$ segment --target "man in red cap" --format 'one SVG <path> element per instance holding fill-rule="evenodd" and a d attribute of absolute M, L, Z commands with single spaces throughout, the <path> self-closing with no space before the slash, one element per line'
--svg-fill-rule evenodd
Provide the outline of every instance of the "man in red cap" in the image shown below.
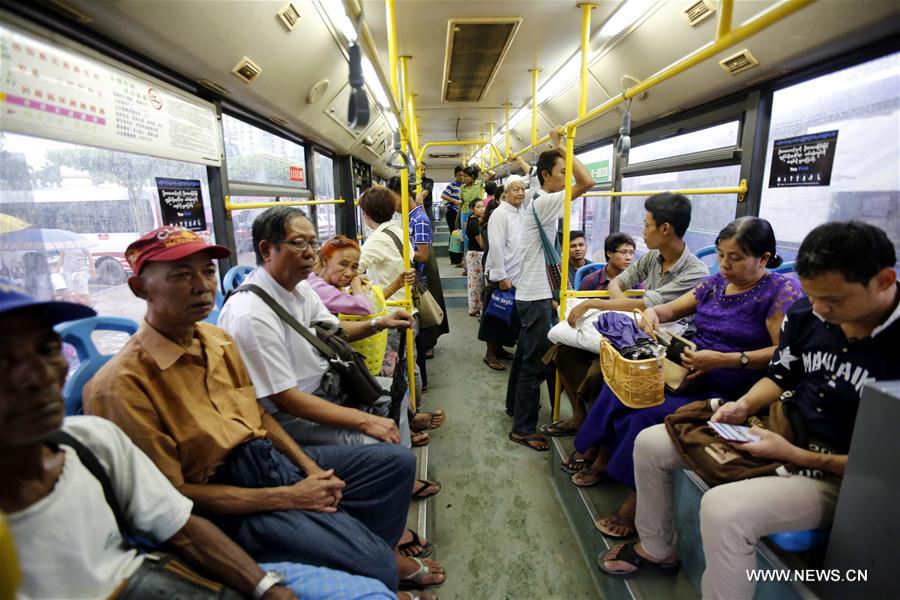
<path fill-rule="evenodd" d="M 143 326 L 85 387 L 85 411 L 114 421 L 145 451 L 180 492 L 192 500 L 197 510 L 213 519 L 252 556 L 263 561 L 297 561 L 375 578 L 396 590 L 399 576 L 425 586 L 443 582 L 443 569 L 437 564 L 403 557 L 394 549 L 405 528 L 415 468 L 415 456 L 401 445 L 323 446 L 301 449 L 274 418 L 260 406 L 234 340 L 222 329 L 201 321 L 213 310 L 218 280 L 213 258 L 228 256 L 228 248 L 209 244 L 191 232 L 165 226 L 145 235 L 129 246 L 125 253 L 136 274 L 127 281 L 134 294 L 148 302 Z"/>

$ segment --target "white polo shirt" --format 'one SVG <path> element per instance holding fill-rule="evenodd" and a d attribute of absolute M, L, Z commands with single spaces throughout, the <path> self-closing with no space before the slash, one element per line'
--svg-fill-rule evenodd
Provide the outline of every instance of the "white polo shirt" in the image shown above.
<path fill-rule="evenodd" d="M 307 341 L 252 292 L 241 292 L 230 297 L 221 312 L 218 322 L 235 340 L 254 387 L 256 396 L 270 413 L 278 412 L 277 407 L 269 400 L 270 396 L 295 387 L 304 392 L 313 393 L 318 389 L 322 377 L 329 367 L 328 361 Z M 292 290 L 287 290 L 274 280 L 262 267 L 255 269 L 243 283 L 258 285 L 313 334 L 312 324 L 318 322 L 339 323 L 306 281 L 302 281 Z"/>

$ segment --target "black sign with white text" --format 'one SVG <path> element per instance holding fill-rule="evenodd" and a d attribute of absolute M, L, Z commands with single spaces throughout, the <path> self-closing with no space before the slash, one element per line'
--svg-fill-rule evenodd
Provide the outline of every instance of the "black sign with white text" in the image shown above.
<path fill-rule="evenodd" d="M 835 154 L 838 130 L 830 131 L 777 140 L 774 141 L 769 187 L 829 186 Z"/>
<path fill-rule="evenodd" d="M 160 201 L 162 224 L 174 226 L 193 231 L 204 231 L 207 227 L 202 197 L 201 184 L 200 180 L 192 180 L 161 178 L 156 178 L 156 182 Z"/>

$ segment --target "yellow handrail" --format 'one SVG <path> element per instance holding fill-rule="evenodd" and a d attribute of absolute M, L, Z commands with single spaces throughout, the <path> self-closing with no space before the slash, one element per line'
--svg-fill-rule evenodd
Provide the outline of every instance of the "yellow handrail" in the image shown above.
<path fill-rule="evenodd" d="M 344 204 L 346 202 L 343 198 L 330 200 L 306 200 L 270 202 L 236 203 L 231 202 L 230 196 L 225 196 L 225 211 L 229 214 L 233 211 L 252 209 L 264 209 L 281 206 L 305 206 L 328 205 Z"/>
<path fill-rule="evenodd" d="M 625 192 L 606 191 L 592 192 L 587 192 L 581 195 L 587 197 L 618 197 L 641 196 L 650 196 L 663 193 L 679 194 L 684 195 L 707 195 L 730 194 L 739 194 L 741 201 L 748 190 L 748 185 L 746 179 L 742 179 L 739 185 L 734 187 L 704 188 L 683 189 L 669 190 L 648 190 Z"/>
<path fill-rule="evenodd" d="M 531 141 L 533 146 L 537 146 L 537 118 L 538 114 L 537 103 L 537 89 L 538 77 L 542 69 L 536 67 L 528 70 L 532 73 L 532 110 Z"/>
<path fill-rule="evenodd" d="M 565 293 L 568 298 L 609 298 L 610 296 L 608 291 L 604 290 L 587 290 L 583 291 L 573 290 L 567 290 Z M 627 290 L 623 292 L 625 296 L 630 298 L 639 297 L 643 297 L 645 294 L 645 290 Z"/>

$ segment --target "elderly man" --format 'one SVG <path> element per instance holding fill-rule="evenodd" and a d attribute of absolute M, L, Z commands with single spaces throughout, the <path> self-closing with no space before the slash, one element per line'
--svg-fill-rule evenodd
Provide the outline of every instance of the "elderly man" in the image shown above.
<path fill-rule="evenodd" d="M 795 267 L 808 298 L 798 300 L 788 311 L 783 322 L 780 343 L 770 363 L 769 373 L 740 398 L 721 406 L 711 420 L 741 425 L 752 415 L 763 413 L 788 390 L 793 394 L 788 400 L 809 441 L 800 448 L 774 432 L 754 427 L 750 431 L 761 439 L 736 446 L 753 455 L 799 467 L 795 474 L 759 477 L 717 485 L 704 494 L 699 515 L 706 568 L 702 578 L 703 598 L 753 598 L 755 582 L 746 575 L 757 566 L 754 548 L 761 537 L 777 532 L 825 527 L 831 522 L 847 460 L 861 390 L 866 381 L 891 379 L 897 376 L 897 349 L 900 344 L 900 290 L 895 269 L 896 252 L 884 231 L 862 222 L 835 223 L 818 226 L 802 241 Z M 686 466 L 662 424 L 641 431 L 634 448 L 639 542 L 616 547 L 598 559 L 602 570 L 611 576 L 627 576 L 644 569 L 672 574 L 678 569 L 671 515 L 671 473 Z"/>
<path fill-rule="evenodd" d="M 179 493 L 158 469 L 113 422 L 86 416 L 63 418 L 62 388 L 68 369 L 60 338 L 52 328 L 57 322 L 95 315 L 87 306 L 62 302 L 37 302 L 6 281 L 0 279 L 0 372 L 5 383 L 0 388 L 0 475 L 5 483 L 0 489 L 0 505 L 15 539 L 23 577 L 18 591 L 25 597 L 107 597 L 140 593 L 136 574 L 147 566 L 144 555 L 136 551 L 119 527 L 125 527 L 156 543 L 166 543 L 171 551 L 250 598 L 294 598 L 292 590 L 304 598 L 385 598 L 394 597 L 380 582 L 322 568 L 286 563 L 259 565 L 207 519 L 191 515 L 193 503 Z M 108 481 L 112 497 L 106 498 L 100 484 Z M 124 522 L 118 525 L 112 502 L 118 506 Z M 335 595 L 321 592 L 330 586 Z"/>
<path fill-rule="evenodd" d="M 330 567 L 380 580 L 391 589 L 396 589 L 398 576 L 429 584 L 444 580 L 438 566 L 402 557 L 393 549 L 404 530 L 416 460 L 408 450 L 394 443 L 365 446 L 316 446 L 304 451 L 256 401 L 256 396 L 233 339 L 220 328 L 200 322 L 213 308 L 218 276 L 212 259 L 229 255 L 228 248 L 208 244 L 191 232 L 164 226 L 145 235 L 129 246 L 125 253 L 135 273 L 128 282 L 134 294 L 148 303 L 143 327 L 108 364 L 103 367 L 85 388 L 85 411 L 112 419 L 145 451 L 180 492 L 192 499 L 197 509 L 212 518 L 250 554 L 260 560 L 289 560 Z"/>

